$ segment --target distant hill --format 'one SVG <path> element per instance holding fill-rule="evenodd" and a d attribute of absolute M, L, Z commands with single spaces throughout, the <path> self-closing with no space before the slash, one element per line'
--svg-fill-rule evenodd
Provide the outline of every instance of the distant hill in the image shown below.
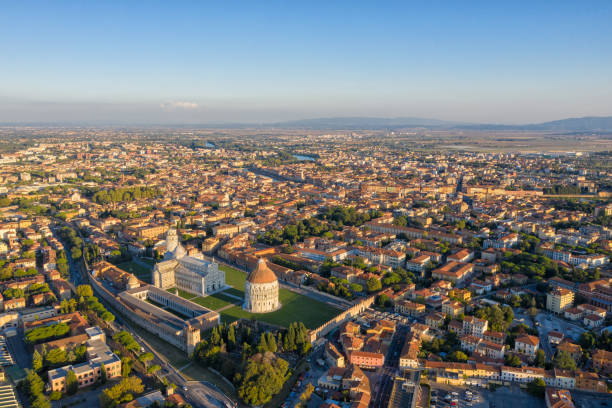
<path fill-rule="evenodd" d="M 571 118 L 565 119 L 542 123 L 534 126 L 549 130 L 566 131 L 612 131 L 612 116 L 607 117 L 593 117 Z"/>
<path fill-rule="evenodd" d="M 447 121 L 435 119 L 408 117 L 387 118 L 373 117 L 342 117 L 320 118 L 298 120 L 268 124 L 273 127 L 286 128 L 329 129 L 369 129 L 414 128 L 461 129 L 486 130 L 522 130 L 568 132 L 612 132 L 612 116 L 607 117 L 592 117 L 570 118 L 541 123 L 520 125 L 484 124 Z"/>

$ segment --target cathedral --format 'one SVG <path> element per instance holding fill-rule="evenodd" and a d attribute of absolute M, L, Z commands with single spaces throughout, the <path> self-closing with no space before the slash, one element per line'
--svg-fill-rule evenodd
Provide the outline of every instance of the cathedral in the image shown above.
<path fill-rule="evenodd" d="M 170 229 L 167 234 L 166 241 L 166 252 L 164 256 L 164 260 L 156 264 L 153 271 L 153 285 L 163 289 L 167 289 L 175 287 L 181 290 L 197 295 L 206 295 L 219 290 L 225 287 L 225 273 L 218 266 L 216 262 L 189 256 L 179 241 L 176 229 Z"/>
<path fill-rule="evenodd" d="M 267 265 L 265 260 L 260 258 L 255 269 L 248 275 L 245 284 L 245 301 L 243 307 L 244 310 L 254 313 L 265 313 L 272 312 L 279 309 L 281 305 L 278 299 L 279 289 L 279 285 L 278 280 L 275 274 Z"/>

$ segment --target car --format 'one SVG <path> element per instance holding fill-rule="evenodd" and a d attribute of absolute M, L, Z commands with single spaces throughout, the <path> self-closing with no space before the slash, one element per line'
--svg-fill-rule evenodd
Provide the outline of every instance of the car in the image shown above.
<path fill-rule="evenodd" d="M 453 401 L 449 404 L 454 407 L 455 406 L 457 406 L 457 403 Z"/>
<path fill-rule="evenodd" d="M 183 391 L 188 391 L 188 390 L 187 386 L 184 386 L 182 387 Z"/>

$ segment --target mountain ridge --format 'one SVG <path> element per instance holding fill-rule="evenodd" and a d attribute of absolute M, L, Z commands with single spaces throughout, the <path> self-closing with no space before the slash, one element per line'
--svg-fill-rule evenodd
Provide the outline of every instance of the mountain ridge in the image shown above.
<path fill-rule="evenodd" d="M 408 117 L 396 117 L 392 118 L 376 117 L 357 117 L 332 117 L 305 119 L 270 123 L 269 126 L 283 128 L 337 129 L 357 129 L 370 128 L 374 129 L 395 128 L 424 128 L 451 129 L 480 130 L 526 130 L 576 132 L 592 131 L 605 132 L 612 132 L 612 116 L 589 116 L 568 118 L 545 122 L 516 125 L 511 125 L 488 123 L 474 123 L 426 118 Z"/>

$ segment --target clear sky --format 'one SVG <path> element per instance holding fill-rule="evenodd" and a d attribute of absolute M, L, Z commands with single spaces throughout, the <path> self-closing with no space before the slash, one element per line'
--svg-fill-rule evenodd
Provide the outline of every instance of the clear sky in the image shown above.
<path fill-rule="evenodd" d="M 0 15 L 0 122 L 67 121 L 130 123 L 165 123 L 258 122 L 336 116 L 420 117 L 479 122 L 526 123 L 589 115 L 612 116 L 612 1 L 399 1 L 244 1 L 193 2 L 173 1 L 20 1 L 3 2 Z"/>

